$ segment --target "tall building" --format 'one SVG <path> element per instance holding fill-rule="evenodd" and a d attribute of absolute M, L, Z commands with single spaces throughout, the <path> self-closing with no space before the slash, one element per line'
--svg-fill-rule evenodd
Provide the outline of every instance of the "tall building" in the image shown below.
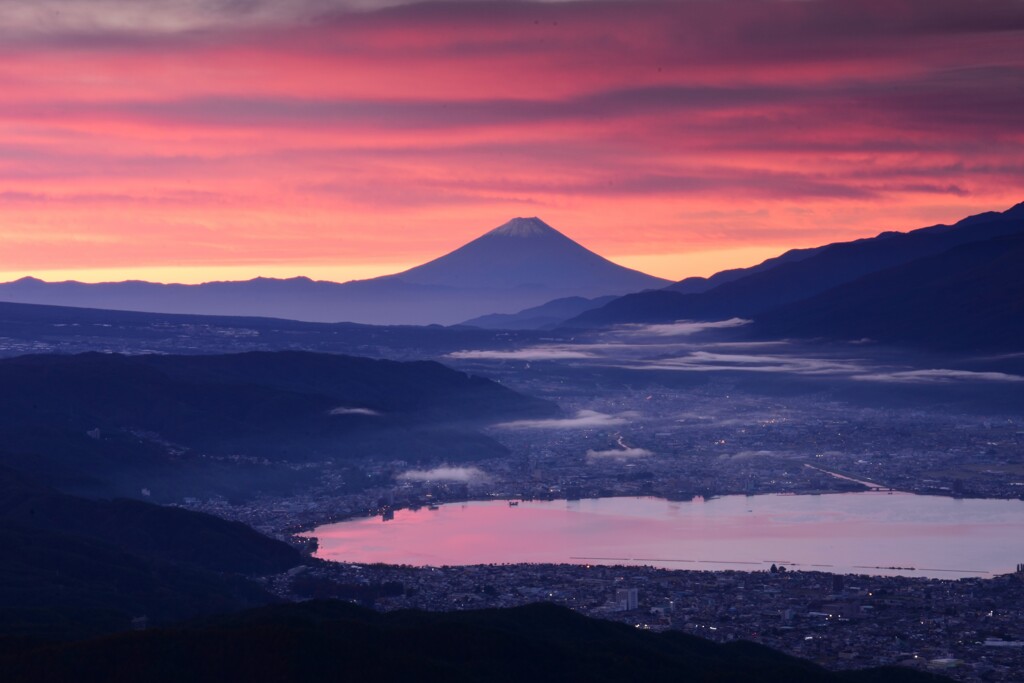
<path fill-rule="evenodd" d="M 619 606 L 620 610 L 625 611 L 630 611 L 638 608 L 638 589 L 634 588 L 624 588 L 616 590 L 616 602 Z"/>

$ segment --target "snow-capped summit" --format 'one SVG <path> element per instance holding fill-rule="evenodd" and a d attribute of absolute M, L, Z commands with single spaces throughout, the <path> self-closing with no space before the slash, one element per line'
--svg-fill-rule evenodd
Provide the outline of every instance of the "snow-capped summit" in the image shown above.
<path fill-rule="evenodd" d="M 442 257 L 390 277 L 412 284 L 490 290 L 548 290 L 553 295 L 541 302 L 564 296 L 581 296 L 590 297 L 631 292 L 665 286 L 666 281 L 616 264 L 583 247 L 537 217 L 525 218 L 515 218 Z"/>
<path fill-rule="evenodd" d="M 557 231 L 537 217 L 516 217 L 485 234 L 495 236 L 520 237 L 529 237 Z"/>

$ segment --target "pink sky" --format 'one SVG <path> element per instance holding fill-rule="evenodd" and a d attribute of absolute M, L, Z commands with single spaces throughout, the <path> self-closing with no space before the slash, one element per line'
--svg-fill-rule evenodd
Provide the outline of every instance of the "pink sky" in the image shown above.
<path fill-rule="evenodd" d="M 148 0 L 0 0 L 0 280 L 32 274 L 49 279 L 195 281 L 304 274 L 337 281 L 393 272 L 447 252 L 513 216 L 537 216 L 612 260 L 672 279 L 753 263 L 789 248 L 907 229 L 1010 206 L 1024 199 L 1024 3 L 1017 0 L 700 0 L 681 2 L 451 3 L 381 7 L 314 0 L 293 3 Z"/>

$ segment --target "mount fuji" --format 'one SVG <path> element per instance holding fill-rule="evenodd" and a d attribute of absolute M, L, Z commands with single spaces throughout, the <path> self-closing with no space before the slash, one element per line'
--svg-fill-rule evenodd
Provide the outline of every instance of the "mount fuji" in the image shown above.
<path fill-rule="evenodd" d="M 537 288 L 571 293 L 576 296 L 592 297 L 664 287 L 666 281 L 618 265 L 583 247 L 537 217 L 514 219 L 442 257 L 398 274 L 388 277 L 419 285 L 489 289 Z"/>
<path fill-rule="evenodd" d="M 257 278 L 245 281 L 211 282 L 196 285 L 164 284 L 136 281 L 90 284 L 72 281 L 48 283 L 31 277 L 0 285 L 0 301 L 150 312 L 272 317 L 319 322 L 356 322 L 372 324 L 451 324 L 491 313 L 512 313 L 566 296 L 591 298 L 665 287 L 671 282 L 617 265 L 580 245 L 538 218 L 515 218 L 444 256 L 403 272 L 367 280 L 338 283 L 301 277 L 286 279 Z"/>

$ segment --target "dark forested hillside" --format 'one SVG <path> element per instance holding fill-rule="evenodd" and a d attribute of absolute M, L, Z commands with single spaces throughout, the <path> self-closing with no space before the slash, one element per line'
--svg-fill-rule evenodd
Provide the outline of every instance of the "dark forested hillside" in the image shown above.
<path fill-rule="evenodd" d="M 540 604 L 511 609 L 445 613 L 403 612 L 380 614 L 348 604 L 336 602 L 313 602 L 271 607 L 184 626 L 50 648 L 7 658 L 8 683 L 64 681 L 114 681 L 253 683 L 320 680 L 454 682 L 526 682 L 549 681 L 605 683 L 629 681 L 711 683 L 941 683 L 949 680 L 896 667 L 852 673 L 830 672 L 815 665 L 751 643 L 739 642 L 722 645 L 676 632 L 656 634 L 620 624 L 584 617 L 564 608 Z"/>
<path fill-rule="evenodd" d="M 0 468 L 0 547 L 4 560 L 0 564 L 0 652 L 12 637 L 46 640 L 79 637 L 128 629 L 135 618 L 143 617 L 154 624 L 268 603 L 273 598 L 244 576 L 280 572 L 302 563 L 302 556 L 288 544 L 261 535 L 245 525 L 194 512 L 133 501 L 94 501 L 61 494 L 11 471 Z"/>
<path fill-rule="evenodd" d="M 302 485 L 309 473 L 286 463 L 317 461 L 352 462 L 372 456 L 396 456 L 414 462 L 443 457 L 450 461 L 500 455 L 505 449 L 475 430 L 492 421 L 553 414 L 554 405 L 518 394 L 492 381 L 458 372 L 434 362 L 399 362 L 304 352 L 282 352 L 198 356 L 127 356 L 107 354 L 24 356 L 0 361 L 0 464 L 46 477 L 47 481 L 69 491 L 138 497 L 144 487 L 157 498 L 206 492 L 257 491 L 266 486 Z"/>
<path fill-rule="evenodd" d="M 0 468 L 0 520 L 4 525 L 91 539 L 151 560 L 173 562 L 216 572 L 259 574 L 281 572 L 302 562 L 300 554 L 288 544 L 269 538 L 240 523 L 201 513 L 174 507 L 159 506 L 136 500 L 91 500 L 61 493 L 5 468 Z"/>

